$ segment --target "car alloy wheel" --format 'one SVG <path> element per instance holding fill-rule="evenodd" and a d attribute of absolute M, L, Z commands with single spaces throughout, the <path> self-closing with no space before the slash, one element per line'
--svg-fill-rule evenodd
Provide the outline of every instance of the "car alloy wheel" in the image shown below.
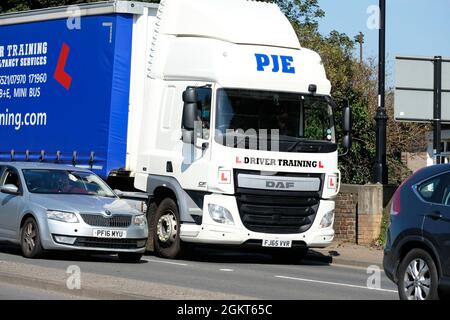
<path fill-rule="evenodd" d="M 25 245 L 24 249 L 28 252 L 26 253 L 32 253 L 34 250 L 36 246 L 37 235 L 37 231 L 35 226 L 33 222 L 32 223 L 31 221 L 26 224 L 24 228 L 23 239 Z"/>
<path fill-rule="evenodd" d="M 35 219 L 30 217 L 25 221 L 21 230 L 20 243 L 21 241 L 21 248 L 23 256 L 29 258 L 38 258 L 44 255 L 44 250 L 41 244 L 40 236 L 39 231 L 39 227 Z"/>
<path fill-rule="evenodd" d="M 430 270 L 428 264 L 422 259 L 418 258 L 411 261 L 408 266 L 405 273 L 403 281 L 404 281 L 404 288 L 406 296 L 409 300 L 426 300 L 430 292 L 431 281 L 431 277 Z"/>

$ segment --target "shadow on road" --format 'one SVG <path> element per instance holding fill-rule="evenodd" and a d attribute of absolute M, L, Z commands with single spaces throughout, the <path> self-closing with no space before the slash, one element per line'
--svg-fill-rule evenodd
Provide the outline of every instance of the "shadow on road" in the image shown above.
<path fill-rule="evenodd" d="M 214 263 L 261 264 L 298 265 L 328 265 L 332 263 L 332 257 L 310 249 L 306 257 L 302 260 L 294 255 L 296 253 L 279 255 L 257 250 L 239 250 L 227 248 L 201 247 L 190 248 L 188 253 L 185 254 L 179 259 L 188 261 Z M 94 252 L 90 253 L 75 251 L 50 251 L 45 254 L 43 260 L 78 261 L 104 263 L 122 263 L 116 254 L 101 254 Z M 8 242 L 0 241 L 0 253 L 22 256 L 21 251 L 19 246 Z M 152 256 L 153 252 L 147 252 L 145 256 Z M 141 259 L 140 264 L 149 263 Z"/>
<path fill-rule="evenodd" d="M 93 262 L 106 263 L 121 263 L 128 264 L 125 262 L 123 262 L 118 258 L 117 254 L 103 254 L 95 252 L 87 253 L 89 252 L 69 251 L 47 251 L 42 259 L 45 260 L 73 261 Z M 22 256 L 21 250 L 19 246 L 12 244 L 8 242 L 0 241 L 0 253 L 9 254 L 17 256 Z M 149 263 L 142 259 L 138 264 L 144 264 Z"/>
<path fill-rule="evenodd" d="M 189 252 L 180 257 L 180 260 L 199 262 L 217 263 L 258 264 L 270 264 L 293 265 L 328 265 L 332 262 L 332 258 L 314 250 L 309 250 L 307 256 L 302 259 L 294 257 L 296 255 L 280 255 L 272 254 L 267 252 L 251 250 L 239 250 L 227 248 L 201 247 L 197 247 L 193 248 L 190 248 Z M 152 256 L 154 254 L 148 251 L 146 255 Z"/>

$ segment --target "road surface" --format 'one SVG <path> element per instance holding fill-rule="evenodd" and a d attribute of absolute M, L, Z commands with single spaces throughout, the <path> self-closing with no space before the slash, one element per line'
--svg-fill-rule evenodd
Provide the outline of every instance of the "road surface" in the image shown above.
<path fill-rule="evenodd" d="M 115 255 L 90 255 L 70 253 L 51 254 L 44 259 L 33 260 L 22 258 L 18 248 L 4 243 L 0 243 L 0 299 L 66 299 L 79 298 L 112 299 L 264 299 L 272 300 L 325 299 L 398 299 L 396 288 L 386 277 L 382 271 L 378 273 L 376 269 L 368 270 L 364 268 L 344 266 L 307 261 L 296 263 L 275 263 L 269 255 L 255 253 L 211 250 L 198 250 L 186 260 L 168 260 L 149 255 L 145 255 L 139 264 L 121 263 Z M 68 281 L 73 284 L 73 267 L 80 271 L 80 289 L 68 290 Z"/>

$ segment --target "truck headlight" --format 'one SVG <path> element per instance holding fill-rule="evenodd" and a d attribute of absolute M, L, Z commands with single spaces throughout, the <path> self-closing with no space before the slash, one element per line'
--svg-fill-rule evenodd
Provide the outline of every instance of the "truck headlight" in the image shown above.
<path fill-rule="evenodd" d="M 140 214 L 142 215 L 138 215 L 134 216 L 133 223 L 135 225 L 140 226 L 144 226 L 146 223 L 146 218 L 144 214 Z"/>
<path fill-rule="evenodd" d="M 323 217 L 320 224 L 320 228 L 325 228 L 329 227 L 333 224 L 334 220 L 334 210 L 327 212 Z"/>
<path fill-rule="evenodd" d="M 70 223 L 78 223 L 79 221 L 75 213 L 55 210 L 47 210 L 47 218 L 53 220 Z"/>
<path fill-rule="evenodd" d="M 230 212 L 225 208 L 221 206 L 213 204 L 209 204 L 208 206 L 208 210 L 211 217 L 214 221 L 222 224 L 233 225 L 234 225 L 234 221 L 232 216 Z"/>

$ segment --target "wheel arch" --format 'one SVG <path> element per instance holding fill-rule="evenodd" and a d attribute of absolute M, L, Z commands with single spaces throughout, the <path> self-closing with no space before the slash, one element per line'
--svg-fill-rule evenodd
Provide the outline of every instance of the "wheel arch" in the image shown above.
<path fill-rule="evenodd" d="M 443 277 L 442 276 L 442 270 L 439 255 L 437 251 L 433 245 L 428 239 L 421 237 L 411 237 L 403 240 L 399 245 L 398 256 L 397 261 L 397 265 L 394 276 L 396 281 L 398 280 L 397 271 L 398 273 L 398 267 L 405 257 L 411 250 L 416 249 L 422 249 L 430 255 L 434 262 L 436 266 L 438 273 L 439 278 Z"/>
<path fill-rule="evenodd" d="M 157 204 L 165 198 L 168 197 L 173 199 L 177 205 L 180 217 L 180 223 L 188 222 L 189 223 L 195 223 L 195 221 L 189 212 L 193 209 L 200 210 L 204 210 L 194 200 L 191 196 L 188 191 L 184 190 L 178 181 L 173 177 L 153 175 L 149 175 L 147 183 L 147 193 L 151 195 L 149 199 L 149 205 L 153 200 Z"/>

